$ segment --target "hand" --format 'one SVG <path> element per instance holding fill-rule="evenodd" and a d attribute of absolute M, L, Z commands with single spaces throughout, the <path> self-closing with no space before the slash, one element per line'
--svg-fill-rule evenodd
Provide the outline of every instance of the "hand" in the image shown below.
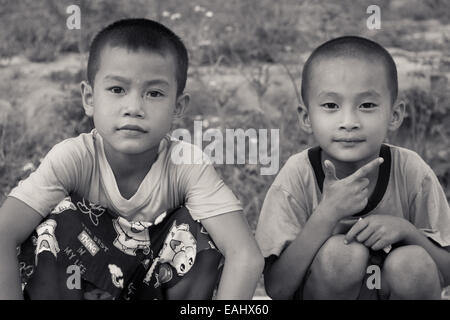
<path fill-rule="evenodd" d="M 325 169 L 325 176 L 323 188 L 323 198 L 319 205 L 322 206 L 326 206 L 328 212 L 332 209 L 334 217 L 337 221 L 345 217 L 358 213 L 367 205 L 368 199 L 368 191 L 369 179 L 365 177 L 383 162 L 383 158 L 377 158 L 368 163 L 346 178 L 339 180 L 336 176 L 334 163 L 326 159 L 324 163 Z"/>
<path fill-rule="evenodd" d="M 409 234 L 415 230 L 415 228 L 410 222 L 405 219 L 398 217 L 386 215 L 372 215 L 357 221 L 345 236 L 344 242 L 349 243 L 354 240 L 355 240 L 376 251 L 398 242 L 403 241 Z"/>

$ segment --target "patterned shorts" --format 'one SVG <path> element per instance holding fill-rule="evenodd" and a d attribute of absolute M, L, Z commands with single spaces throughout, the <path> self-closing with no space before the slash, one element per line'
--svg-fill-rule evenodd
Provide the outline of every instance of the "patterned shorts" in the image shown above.
<path fill-rule="evenodd" d="M 217 268 L 222 257 L 207 232 L 199 222 L 194 221 L 186 208 L 182 207 L 163 214 L 152 223 L 139 221 L 131 222 L 111 211 L 76 195 L 72 195 L 63 200 L 41 223 L 23 244 L 18 249 L 18 257 L 24 295 L 25 299 L 91 299 L 94 293 L 100 293 L 110 299 L 166 299 L 165 291 L 187 278 L 191 281 L 203 281 L 190 277 L 184 277 L 192 269 L 198 254 L 203 251 L 202 255 L 213 261 L 217 261 Z M 201 274 L 202 277 L 216 277 L 217 274 Z"/>

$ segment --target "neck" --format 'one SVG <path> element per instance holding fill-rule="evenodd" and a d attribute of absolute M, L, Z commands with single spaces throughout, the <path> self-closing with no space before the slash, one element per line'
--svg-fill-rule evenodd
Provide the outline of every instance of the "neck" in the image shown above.
<path fill-rule="evenodd" d="M 143 178 L 150 170 L 153 164 L 156 160 L 158 155 L 158 151 L 159 145 L 143 153 L 137 154 L 128 154 L 113 152 L 105 145 L 105 152 L 106 158 L 117 180 L 122 177 L 139 176 Z"/>

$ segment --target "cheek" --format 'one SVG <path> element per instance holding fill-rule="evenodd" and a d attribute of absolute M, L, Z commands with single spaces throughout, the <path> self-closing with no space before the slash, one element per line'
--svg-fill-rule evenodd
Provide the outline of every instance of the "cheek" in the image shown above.
<path fill-rule="evenodd" d="M 325 134 L 332 131 L 333 130 L 335 126 L 334 122 L 336 122 L 330 117 L 319 116 L 316 114 L 311 114 L 310 117 L 310 122 L 314 133 L 318 133 Z"/>
<path fill-rule="evenodd" d="M 159 103 L 157 104 L 149 105 L 147 109 L 147 114 L 150 119 L 155 123 L 159 123 L 163 124 L 164 123 L 171 122 L 172 120 L 174 109 L 173 104 L 169 103 Z"/>

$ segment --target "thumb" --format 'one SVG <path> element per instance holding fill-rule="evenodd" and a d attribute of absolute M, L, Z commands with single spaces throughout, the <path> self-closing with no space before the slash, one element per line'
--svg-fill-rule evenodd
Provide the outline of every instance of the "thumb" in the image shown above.
<path fill-rule="evenodd" d="M 336 178 L 336 173 L 334 164 L 329 160 L 325 160 L 324 162 L 325 172 L 325 179 L 328 180 L 338 180 L 337 176 Z"/>

